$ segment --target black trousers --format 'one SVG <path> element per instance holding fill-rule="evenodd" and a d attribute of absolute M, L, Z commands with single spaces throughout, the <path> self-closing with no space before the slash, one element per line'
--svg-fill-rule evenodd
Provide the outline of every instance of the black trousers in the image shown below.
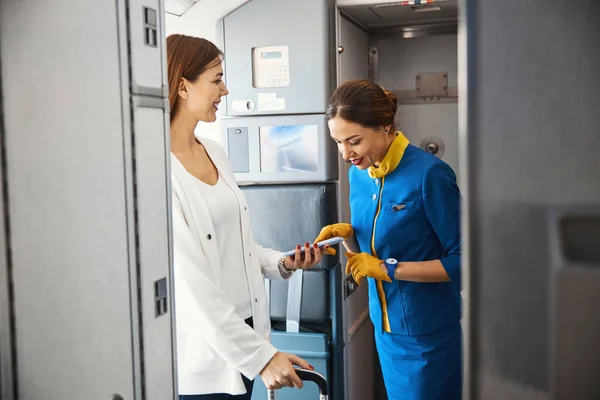
<path fill-rule="evenodd" d="M 254 382 L 255 381 L 247 379 L 243 374 L 242 377 L 246 390 L 246 393 L 242 395 L 232 395 L 224 393 L 211 394 L 189 395 L 180 395 L 178 400 L 251 400 L 252 393 Z M 252 317 L 249 318 L 244 321 L 250 326 L 253 327 Z"/>

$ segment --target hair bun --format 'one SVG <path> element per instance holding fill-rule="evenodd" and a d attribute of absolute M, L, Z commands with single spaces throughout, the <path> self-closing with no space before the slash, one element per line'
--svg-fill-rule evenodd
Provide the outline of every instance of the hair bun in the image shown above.
<path fill-rule="evenodd" d="M 391 103 L 391 111 L 394 113 L 392 114 L 396 114 L 398 106 L 398 100 L 397 96 L 393 93 L 383 88 L 384 91 Z"/>

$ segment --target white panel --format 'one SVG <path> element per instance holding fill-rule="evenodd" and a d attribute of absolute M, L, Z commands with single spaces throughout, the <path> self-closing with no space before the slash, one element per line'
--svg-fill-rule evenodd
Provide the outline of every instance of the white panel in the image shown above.
<path fill-rule="evenodd" d="M 413 90 L 417 87 L 415 78 L 418 73 L 437 72 L 448 72 L 448 87 L 457 88 L 457 35 L 430 36 L 408 39 L 404 39 L 399 35 L 392 35 L 378 40 L 378 83 L 390 91 L 405 89 Z M 443 141 L 445 149 L 441 158 L 451 166 L 458 177 L 459 173 L 458 148 L 458 103 L 437 103 L 433 102 L 429 104 L 399 105 L 397 117 L 398 126 L 408 138 L 412 144 L 419 147 L 423 140 L 433 137 L 437 137 Z"/>
<path fill-rule="evenodd" d="M 169 231 L 167 203 L 166 144 L 165 119 L 169 116 L 160 108 L 139 108 L 134 109 L 135 150 L 137 187 L 139 236 L 139 253 L 141 269 L 142 299 L 142 313 L 146 394 L 148 400 L 164 400 L 173 396 L 173 364 L 171 334 L 171 323 L 170 280 Z M 155 282 L 167 278 L 165 289 L 169 288 L 166 301 L 167 313 L 157 316 L 155 300 Z"/>
<path fill-rule="evenodd" d="M 132 77 L 134 93 L 143 93 L 144 89 L 150 88 L 162 91 L 163 87 L 162 52 L 162 47 L 166 41 L 162 34 L 163 31 L 162 24 L 164 20 L 164 13 L 159 0 L 130 0 L 129 5 L 129 23 L 131 45 Z M 155 12 L 155 21 L 148 21 L 147 15 L 154 15 Z M 147 35 L 150 34 L 150 44 L 147 43 Z M 162 95 L 159 91 L 156 95 Z M 155 22 L 154 27 L 152 22 Z"/>
<path fill-rule="evenodd" d="M 105 399 L 117 392 L 126 399 L 133 399 L 132 338 L 130 316 L 129 252 L 127 234 L 125 199 L 122 98 L 115 2 L 90 0 L 41 2 L 32 0 L 7 0 L 0 3 L 2 78 L 11 237 L 10 242 L 13 257 L 19 394 L 21 399 Z"/>

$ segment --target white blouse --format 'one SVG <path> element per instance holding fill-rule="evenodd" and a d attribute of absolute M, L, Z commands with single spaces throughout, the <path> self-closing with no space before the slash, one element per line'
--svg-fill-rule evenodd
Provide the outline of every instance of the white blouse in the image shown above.
<path fill-rule="evenodd" d="M 232 189 L 227 185 L 219 174 L 218 182 L 213 186 L 194 178 L 204 198 L 209 209 L 215 231 L 212 240 L 216 240 L 221 260 L 222 276 L 226 279 L 222 280 L 222 288 L 234 307 L 236 312 L 241 318 L 246 319 L 252 316 L 246 271 L 244 260 L 241 232 L 241 223 L 238 200 Z M 227 279 L 235 276 L 235 279 Z"/>

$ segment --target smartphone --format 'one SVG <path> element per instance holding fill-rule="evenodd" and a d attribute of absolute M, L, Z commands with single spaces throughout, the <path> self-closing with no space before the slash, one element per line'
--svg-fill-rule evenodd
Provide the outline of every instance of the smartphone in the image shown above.
<path fill-rule="evenodd" d="M 335 237 L 333 238 L 321 241 L 317 243 L 318 247 L 320 248 L 326 245 L 331 245 L 338 244 L 344 241 L 344 237 Z M 296 249 L 284 253 L 285 256 L 291 256 L 295 255 Z M 306 247 L 302 246 L 300 250 L 301 253 L 305 251 Z"/>

